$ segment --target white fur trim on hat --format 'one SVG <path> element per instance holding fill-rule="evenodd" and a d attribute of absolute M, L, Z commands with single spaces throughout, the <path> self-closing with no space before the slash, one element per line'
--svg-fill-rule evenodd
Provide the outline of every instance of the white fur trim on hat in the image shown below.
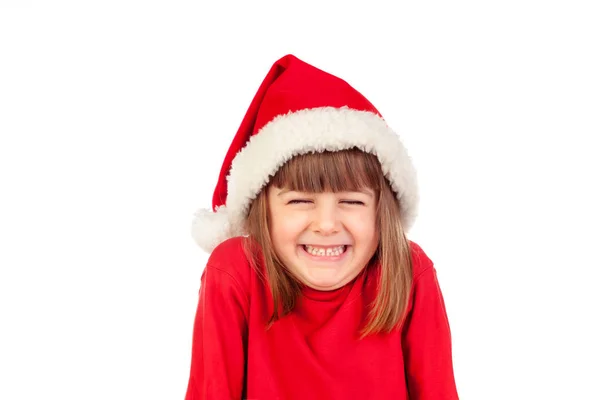
<path fill-rule="evenodd" d="M 193 237 L 204 250 L 210 252 L 221 242 L 230 237 L 242 235 L 245 221 L 250 204 L 279 168 L 296 155 L 313 152 L 334 151 L 349 149 L 355 147 L 378 157 L 384 173 L 397 196 L 400 206 L 403 228 L 408 231 L 416 219 L 419 196 L 415 169 L 406 149 L 397 135 L 382 118 L 371 112 L 359 111 L 345 107 L 340 108 L 324 107 L 303 110 L 278 116 L 262 128 L 256 135 L 252 136 L 246 145 L 234 158 L 227 180 L 227 213 L 220 209 L 215 213 L 208 212 L 197 212 L 193 225 Z"/>

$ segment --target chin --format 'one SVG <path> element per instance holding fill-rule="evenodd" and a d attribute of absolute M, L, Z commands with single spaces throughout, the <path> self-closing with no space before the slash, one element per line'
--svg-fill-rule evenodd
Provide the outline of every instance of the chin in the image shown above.
<path fill-rule="evenodd" d="M 306 282 L 305 285 L 315 290 L 324 291 L 331 291 L 339 288 L 343 286 L 343 285 L 338 283 L 320 282 L 317 283 L 313 282 Z"/>
<path fill-rule="evenodd" d="M 343 286 L 351 280 L 346 277 L 341 278 L 339 277 L 331 277 L 315 276 L 312 274 L 305 274 L 303 278 L 304 284 L 316 290 L 327 291 L 334 290 Z"/>

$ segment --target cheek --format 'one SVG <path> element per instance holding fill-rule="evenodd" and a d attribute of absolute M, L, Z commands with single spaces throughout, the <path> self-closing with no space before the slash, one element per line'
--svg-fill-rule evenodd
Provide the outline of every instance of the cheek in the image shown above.
<path fill-rule="evenodd" d="M 270 225 L 269 231 L 271 240 L 273 247 L 273 249 L 278 256 L 281 257 L 286 253 L 284 251 L 286 242 L 286 237 L 284 231 L 282 231 L 282 224 L 277 224 L 274 220 Z"/>
<path fill-rule="evenodd" d="M 274 215 L 271 224 L 270 232 L 273 243 L 280 247 L 287 246 L 294 244 L 294 247 L 299 234 L 302 232 L 302 223 L 299 218 L 295 218 L 290 215 L 283 216 L 281 215 Z"/>
<path fill-rule="evenodd" d="M 376 227 L 375 223 L 367 225 L 363 225 L 359 240 L 361 244 L 361 252 L 363 252 L 364 257 L 370 258 L 375 252 L 379 246 L 380 234 Z"/>
<path fill-rule="evenodd" d="M 377 225 L 375 217 L 369 213 L 362 213 L 353 216 L 351 223 L 352 231 L 356 238 L 361 240 L 363 242 L 369 242 L 372 240 L 378 240 L 378 236 Z"/>
<path fill-rule="evenodd" d="M 379 232 L 375 229 L 374 225 L 373 227 L 365 228 L 362 233 L 361 239 L 363 244 L 370 249 L 375 248 L 376 248 L 379 242 Z"/>

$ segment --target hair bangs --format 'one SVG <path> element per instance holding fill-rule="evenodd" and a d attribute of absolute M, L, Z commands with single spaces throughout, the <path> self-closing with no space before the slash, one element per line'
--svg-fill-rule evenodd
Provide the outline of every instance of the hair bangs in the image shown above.
<path fill-rule="evenodd" d="M 296 156 L 279 169 L 271 181 L 274 186 L 300 192 L 315 193 L 328 191 L 333 192 L 358 191 L 367 188 L 377 192 L 381 189 L 383 175 L 380 164 L 376 156 L 354 148 L 354 149 L 331 152 L 311 153 Z"/>

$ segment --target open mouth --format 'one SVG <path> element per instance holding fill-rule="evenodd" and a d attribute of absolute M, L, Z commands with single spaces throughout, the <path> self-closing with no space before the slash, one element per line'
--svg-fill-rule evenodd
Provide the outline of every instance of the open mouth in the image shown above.
<path fill-rule="evenodd" d="M 347 250 L 349 246 L 346 245 L 332 246 L 325 247 L 308 245 L 302 245 L 304 251 L 314 257 L 338 257 L 344 254 Z"/>

